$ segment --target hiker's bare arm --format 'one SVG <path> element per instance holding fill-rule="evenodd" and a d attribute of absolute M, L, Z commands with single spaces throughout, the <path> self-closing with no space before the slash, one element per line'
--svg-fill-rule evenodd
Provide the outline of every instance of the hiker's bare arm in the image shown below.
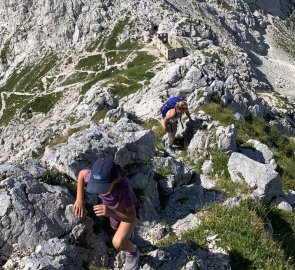
<path fill-rule="evenodd" d="M 118 220 L 125 222 L 132 223 L 136 221 L 136 211 L 134 205 L 128 208 L 126 208 L 126 210 L 124 213 L 116 211 L 117 210 L 112 210 L 106 206 L 102 204 L 101 204 L 93 206 L 94 211 L 97 216 L 102 216 L 111 217 Z"/>
<path fill-rule="evenodd" d="M 77 183 L 77 195 L 76 200 L 73 206 L 73 210 L 76 216 L 79 217 L 83 217 L 85 213 L 84 202 L 84 189 L 85 183 L 84 178 L 88 170 L 81 170 L 79 173 Z"/>
<path fill-rule="evenodd" d="M 168 130 L 168 124 L 169 120 L 170 120 L 174 118 L 176 114 L 175 109 L 172 109 L 168 111 L 164 119 L 163 120 L 163 126 L 166 131 Z"/>

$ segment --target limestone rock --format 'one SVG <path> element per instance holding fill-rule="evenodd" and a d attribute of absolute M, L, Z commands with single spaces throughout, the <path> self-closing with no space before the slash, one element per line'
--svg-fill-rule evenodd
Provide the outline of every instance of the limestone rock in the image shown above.
<path fill-rule="evenodd" d="M 229 160 L 228 164 L 228 168 L 232 181 L 237 182 L 246 182 L 250 187 L 255 195 L 257 195 L 260 199 L 266 203 L 270 202 L 273 198 L 282 194 L 281 182 L 278 174 L 275 170 L 275 166 L 271 164 L 262 164 L 249 158 L 242 154 L 238 153 L 232 153 Z"/>

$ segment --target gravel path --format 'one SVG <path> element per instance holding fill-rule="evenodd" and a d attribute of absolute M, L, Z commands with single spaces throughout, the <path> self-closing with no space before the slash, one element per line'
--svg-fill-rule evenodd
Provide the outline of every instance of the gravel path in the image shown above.
<path fill-rule="evenodd" d="M 260 60 L 262 61 L 262 66 L 258 68 L 264 73 L 274 88 L 275 91 L 281 94 L 291 100 L 295 100 L 295 59 L 293 59 L 277 47 L 274 40 L 272 38 L 272 31 L 270 27 L 267 29 L 267 33 L 265 37 L 267 43 L 270 47 L 268 51 L 268 55 L 265 57 L 259 56 Z"/>

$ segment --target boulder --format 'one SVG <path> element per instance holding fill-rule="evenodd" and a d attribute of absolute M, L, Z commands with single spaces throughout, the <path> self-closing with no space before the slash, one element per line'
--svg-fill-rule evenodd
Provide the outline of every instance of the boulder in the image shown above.
<path fill-rule="evenodd" d="M 246 142 L 247 143 L 254 147 L 252 148 L 242 148 L 241 151 L 243 154 L 256 161 L 261 163 L 268 164 L 275 164 L 275 162 L 273 154 L 269 148 L 268 147 L 268 146 L 256 140 L 251 139 Z"/>
<path fill-rule="evenodd" d="M 244 182 L 248 184 L 253 191 L 254 195 L 259 197 L 264 203 L 269 203 L 273 198 L 282 194 L 282 188 L 278 172 L 275 170 L 277 166 L 270 164 L 262 164 L 256 161 L 251 159 L 244 155 L 240 153 L 232 153 L 229 159 L 228 164 L 228 168 L 230 175 L 232 181 L 237 182 Z"/>
<path fill-rule="evenodd" d="M 143 130 L 140 126 L 125 118 L 123 118 L 115 124 L 103 124 L 99 125 L 93 124 L 87 129 L 78 132 L 69 137 L 67 142 L 51 147 L 46 147 L 42 160 L 47 166 L 55 168 L 73 178 L 75 178 L 80 170 L 86 168 L 90 168 L 97 158 L 109 156 L 114 157 L 115 162 L 116 162 L 122 166 L 129 164 L 150 160 L 153 156 L 155 151 L 154 138 L 154 133 L 150 130 Z"/>
<path fill-rule="evenodd" d="M 219 148 L 223 151 L 225 152 L 229 152 L 236 151 L 237 149 L 236 140 L 237 136 L 237 132 L 235 127 L 233 123 L 232 125 L 226 126 L 228 127 L 219 126 L 216 131 L 216 139 L 218 147 Z"/>
<path fill-rule="evenodd" d="M 106 244 L 105 246 L 106 239 L 103 234 L 97 235 L 93 233 L 93 221 L 89 218 L 80 220 L 75 217 L 72 210 L 72 205 L 74 198 L 65 187 L 57 186 L 52 186 L 38 181 L 28 174 L 23 176 L 15 177 L 10 177 L 0 182 L 0 200 L 1 204 L 0 211 L 0 239 L 1 251 L 0 262 L 2 266 L 7 260 L 6 267 L 12 266 L 16 269 L 41 269 L 48 268 L 62 269 L 62 265 L 67 265 L 73 269 L 81 269 L 84 260 L 95 261 L 99 264 L 103 256 L 108 260 Z M 74 233 L 70 236 L 79 222 L 82 227 L 79 236 L 83 235 L 84 242 L 76 246 L 79 239 L 78 235 Z"/>

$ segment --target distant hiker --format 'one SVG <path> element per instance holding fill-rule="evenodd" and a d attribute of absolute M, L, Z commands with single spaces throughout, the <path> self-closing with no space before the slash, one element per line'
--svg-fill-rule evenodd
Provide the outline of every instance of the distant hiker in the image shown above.
<path fill-rule="evenodd" d="M 167 133 L 162 137 L 161 144 L 166 147 L 167 147 L 167 151 L 171 154 L 175 153 L 175 149 L 173 145 L 175 139 L 175 135 L 177 131 L 177 127 L 178 121 L 179 119 L 182 125 L 181 118 L 181 116 L 185 113 L 191 122 L 192 120 L 189 112 L 187 103 L 180 98 L 178 97 L 170 97 L 164 104 L 161 109 L 162 117 L 162 123 L 163 127 Z"/>
<path fill-rule="evenodd" d="M 139 252 L 138 248 L 130 240 L 132 234 L 138 221 L 139 217 L 140 204 L 133 191 L 132 187 L 130 186 L 128 178 L 124 176 L 124 170 L 110 158 L 99 158 L 93 165 L 91 170 L 81 170 L 78 177 L 77 190 L 77 197 L 73 207 L 73 210 L 77 217 L 82 217 L 85 215 L 84 200 L 84 188 L 87 183 L 86 192 L 97 194 L 103 203 L 101 204 L 94 205 L 93 209 L 96 215 L 109 217 L 111 226 L 115 231 L 112 241 L 114 247 L 118 250 L 125 251 L 126 257 L 123 270 L 134 270 L 138 268 Z"/>

